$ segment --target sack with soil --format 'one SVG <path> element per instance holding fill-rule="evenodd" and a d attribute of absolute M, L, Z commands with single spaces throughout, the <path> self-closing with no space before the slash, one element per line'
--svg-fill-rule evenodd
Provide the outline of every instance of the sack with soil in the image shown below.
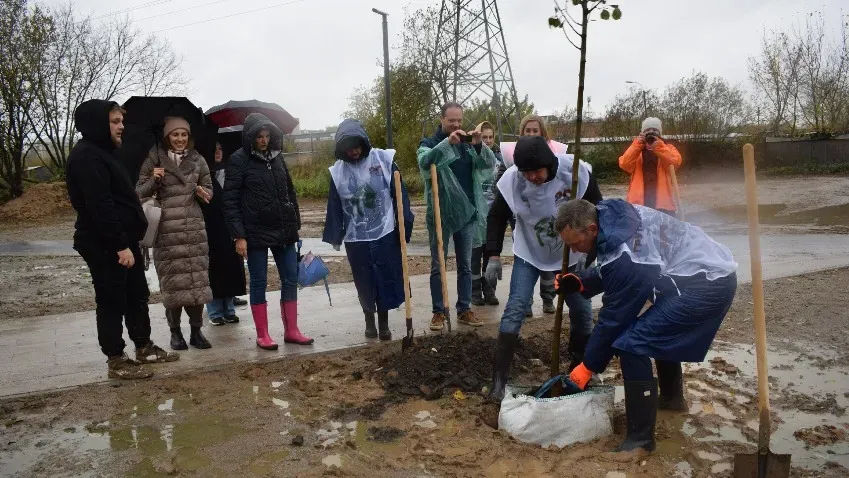
<path fill-rule="evenodd" d="M 521 442 L 535 444 L 545 447 L 552 445 L 562 448 L 576 443 L 589 442 L 613 434 L 610 415 L 614 402 L 614 387 L 608 385 L 590 386 L 585 392 L 551 398 L 536 398 L 534 394 L 539 394 L 540 387 L 516 387 L 508 386 L 501 404 L 498 420 L 498 428 L 505 431 Z"/>

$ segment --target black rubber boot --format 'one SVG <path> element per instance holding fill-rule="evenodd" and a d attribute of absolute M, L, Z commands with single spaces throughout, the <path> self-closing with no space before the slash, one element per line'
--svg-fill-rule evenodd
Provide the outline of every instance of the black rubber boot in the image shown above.
<path fill-rule="evenodd" d="M 388 311 L 378 311 L 377 316 L 379 335 L 379 340 L 392 340 L 392 335 L 388 325 Z"/>
<path fill-rule="evenodd" d="M 570 363 L 568 367 L 568 372 L 570 372 L 581 363 L 583 362 L 585 350 L 589 339 L 589 335 L 586 335 L 574 333 L 570 333 L 570 338 L 568 346 L 568 352 L 570 356 Z"/>
<path fill-rule="evenodd" d="M 518 334 L 499 332 L 493 373 L 492 386 L 491 390 L 489 394 L 489 399 L 500 403 L 504 396 L 510 369 L 516 345 L 518 341 Z"/>
<path fill-rule="evenodd" d="M 499 301 L 495 295 L 495 291 L 491 284 L 485 279 L 481 279 L 481 285 L 483 297 L 483 300 L 486 305 L 499 305 Z"/>
<path fill-rule="evenodd" d="M 474 279 L 472 282 L 472 296 L 471 301 L 473 305 L 477 306 L 481 306 L 485 305 L 485 301 L 483 296 L 483 292 L 482 285 L 483 279 Z"/>
<path fill-rule="evenodd" d="M 657 381 L 654 377 L 651 381 L 624 381 L 626 417 L 626 438 L 614 452 L 604 453 L 600 457 L 606 461 L 622 463 L 632 462 L 646 456 L 655 450 L 655 431 L 657 408 Z"/>
<path fill-rule="evenodd" d="M 659 389 L 658 408 L 665 410 L 683 411 L 687 410 L 686 402 L 684 396 L 682 367 L 680 362 L 672 362 L 659 360 L 655 360 Z"/>
<path fill-rule="evenodd" d="M 171 332 L 170 347 L 174 350 L 187 350 L 188 346 L 185 340 L 179 327 L 170 328 Z"/>
<path fill-rule="evenodd" d="M 201 349 L 208 349 L 212 347 L 211 345 L 202 333 L 200 327 L 195 327 L 191 327 L 189 344 L 196 348 Z"/>
<path fill-rule="evenodd" d="M 365 337 L 371 339 L 378 337 L 378 333 L 375 324 L 375 317 L 374 313 L 370 312 L 364 312 L 365 322 L 366 326 L 365 331 Z"/>

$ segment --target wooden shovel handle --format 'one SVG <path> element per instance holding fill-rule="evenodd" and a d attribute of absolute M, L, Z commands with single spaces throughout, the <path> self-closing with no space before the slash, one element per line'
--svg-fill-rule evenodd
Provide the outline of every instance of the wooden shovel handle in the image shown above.
<path fill-rule="evenodd" d="M 766 330 L 759 228 L 759 221 L 754 148 L 751 144 L 745 144 L 743 148 L 743 152 L 748 219 L 750 255 L 751 265 L 754 323 L 755 335 L 758 387 L 759 429 L 758 449 L 760 453 L 767 453 L 769 449 L 770 431 L 771 426 L 766 341 Z"/>
<path fill-rule="evenodd" d="M 434 227 L 437 243 L 437 250 L 440 268 L 440 276 L 442 289 L 443 303 L 443 307 L 446 312 L 446 319 L 448 322 L 450 333 L 450 318 L 448 318 L 449 303 L 447 285 L 447 281 L 442 230 L 440 207 L 437 169 L 435 164 L 431 164 L 430 171 L 432 186 L 432 195 L 434 222 Z"/>
<path fill-rule="evenodd" d="M 412 318 L 412 307 L 410 298 L 409 275 L 407 253 L 405 221 L 404 219 L 403 196 L 400 173 L 401 172 L 395 171 L 393 176 L 394 180 L 396 200 L 396 209 L 397 221 L 400 239 L 401 254 L 403 277 L 403 283 L 405 299 L 406 316 L 407 320 Z"/>

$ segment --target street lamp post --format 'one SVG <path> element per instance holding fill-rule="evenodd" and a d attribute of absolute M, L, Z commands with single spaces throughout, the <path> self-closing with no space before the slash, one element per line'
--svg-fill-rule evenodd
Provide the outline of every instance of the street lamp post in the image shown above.
<path fill-rule="evenodd" d="M 647 110 L 646 91 L 643 85 L 640 83 L 636 81 L 631 81 L 629 80 L 624 82 L 627 84 L 634 84 L 639 85 L 640 89 L 641 89 L 644 109 L 644 117 L 648 117 Z"/>
<path fill-rule="evenodd" d="M 388 14 L 373 7 L 373 12 L 382 16 L 383 40 L 384 66 L 384 79 L 385 97 L 386 109 L 385 113 L 386 119 L 386 124 L 387 146 L 389 149 L 393 148 L 393 142 L 391 116 L 391 102 L 390 79 L 389 58 L 388 35 L 388 24 L 387 20 Z"/>

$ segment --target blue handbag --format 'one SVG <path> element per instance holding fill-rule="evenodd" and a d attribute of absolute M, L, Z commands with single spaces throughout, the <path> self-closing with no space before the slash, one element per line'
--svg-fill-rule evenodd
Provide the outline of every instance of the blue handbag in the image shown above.
<path fill-rule="evenodd" d="M 299 259 L 298 270 L 298 285 L 302 288 L 311 286 L 323 280 L 328 297 L 329 302 L 332 307 L 332 301 L 329 290 L 329 285 L 327 279 L 330 273 L 322 258 L 310 252 L 301 257 L 300 249 L 301 251 L 302 241 L 298 240 L 298 255 Z"/>

